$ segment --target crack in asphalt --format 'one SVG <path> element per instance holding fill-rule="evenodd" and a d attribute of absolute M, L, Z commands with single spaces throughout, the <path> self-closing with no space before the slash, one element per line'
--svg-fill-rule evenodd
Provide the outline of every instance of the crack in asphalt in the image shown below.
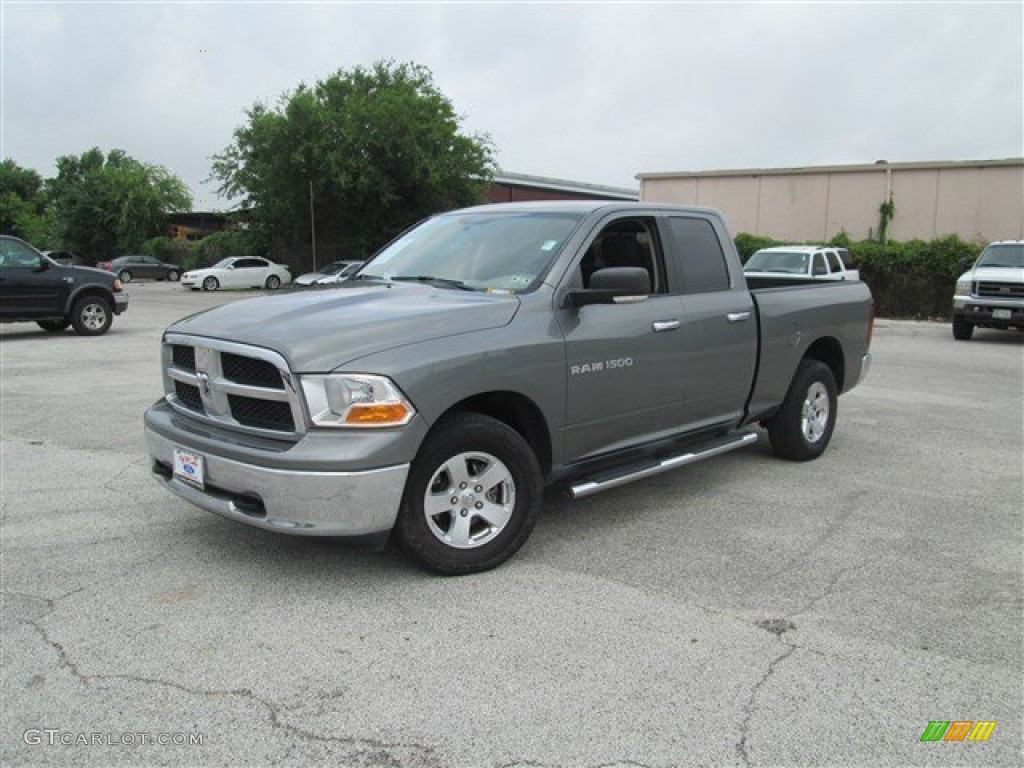
<path fill-rule="evenodd" d="M 749 754 L 747 750 L 747 741 L 756 698 L 761 690 L 775 671 L 776 667 L 796 651 L 798 646 L 788 643 L 783 643 L 787 646 L 785 651 L 779 655 L 770 662 L 766 671 L 753 687 L 747 702 L 743 709 L 744 715 L 741 725 L 740 738 L 736 745 L 737 754 L 742 763 L 747 766 L 751 765 Z"/>
<path fill-rule="evenodd" d="M 827 526 L 824 532 L 803 551 L 793 557 L 782 567 L 764 577 L 764 581 L 770 581 L 784 574 L 805 560 L 811 555 L 822 547 L 838 533 L 840 528 L 844 525 L 855 510 L 855 502 L 869 493 L 865 490 L 860 490 L 847 495 L 842 501 L 843 506 L 839 513 Z"/>
<path fill-rule="evenodd" d="M 55 611 L 58 601 L 86 589 L 82 587 L 56 599 L 20 594 L 20 596 L 38 600 L 46 603 L 50 610 L 44 615 L 24 623 L 33 627 L 45 643 L 57 653 L 59 666 L 67 671 L 76 679 L 88 686 L 94 681 L 119 681 L 147 685 L 161 686 L 189 694 L 204 697 L 239 697 L 255 703 L 266 710 L 272 727 L 296 738 L 326 744 L 336 744 L 348 747 L 356 753 L 346 758 L 356 760 L 368 766 L 384 766 L 390 768 L 399 768 L 404 764 L 391 753 L 396 750 L 406 750 L 412 752 L 417 763 L 428 768 L 441 768 L 444 764 L 437 756 L 434 747 L 417 743 L 387 742 L 375 739 L 323 735 L 312 730 L 285 722 L 278 707 L 247 688 L 216 690 L 199 689 L 166 680 L 126 674 L 88 674 L 82 671 L 63 645 L 51 637 L 46 629 L 40 622 Z"/>

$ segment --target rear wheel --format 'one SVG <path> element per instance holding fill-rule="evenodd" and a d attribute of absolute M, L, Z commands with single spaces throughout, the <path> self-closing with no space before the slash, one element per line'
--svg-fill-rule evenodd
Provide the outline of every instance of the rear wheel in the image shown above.
<path fill-rule="evenodd" d="M 540 468 L 532 449 L 519 433 L 498 420 L 478 414 L 455 414 L 440 422 L 426 440 L 410 471 L 395 532 L 398 544 L 406 553 L 430 570 L 445 575 L 459 575 L 484 571 L 498 566 L 518 551 L 532 531 L 542 503 L 543 485 Z"/>
<path fill-rule="evenodd" d="M 48 320 L 38 321 L 37 324 L 45 331 L 52 333 L 63 332 L 70 324 L 70 320 L 66 319 L 59 320 Z"/>
<path fill-rule="evenodd" d="M 112 313 L 110 305 L 104 298 L 97 296 L 87 296 L 79 299 L 74 304 L 71 315 L 71 323 L 78 334 L 86 336 L 101 335 L 108 331 L 112 323 Z"/>
<path fill-rule="evenodd" d="M 214 277 L 211 276 L 204 279 L 202 283 L 202 287 L 204 291 L 216 291 L 219 287 L 219 281 Z"/>
<path fill-rule="evenodd" d="M 169 281 L 175 282 L 179 280 L 180 274 L 177 270 L 172 270 L 167 271 L 166 279 Z"/>
<path fill-rule="evenodd" d="M 274 275 L 269 275 L 266 280 L 265 287 L 269 290 L 275 290 L 279 288 L 281 284 L 281 280 L 278 276 Z"/>
<path fill-rule="evenodd" d="M 952 329 L 953 335 L 956 340 L 970 340 L 973 334 L 974 324 L 959 317 L 954 317 L 952 325 Z"/>
<path fill-rule="evenodd" d="M 831 369 L 825 364 L 815 360 L 802 360 L 798 367 L 779 412 L 768 421 L 767 426 L 772 449 L 776 455 L 789 460 L 804 461 L 815 459 L 825 451 L 832 436 L 837 412 L 837 389 Z"/>

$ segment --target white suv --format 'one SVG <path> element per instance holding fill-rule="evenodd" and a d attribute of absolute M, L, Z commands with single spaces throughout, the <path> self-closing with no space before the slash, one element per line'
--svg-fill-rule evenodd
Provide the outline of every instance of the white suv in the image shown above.
<path fill-rule="evenodd" d="M 832 281 L 851 280 L 859 280 L 859 271 L 847 268 L 850 259 L 849 252 L 842 247 L 787 245 L 761 249 L 753 254 L 744 266 L 744 274 L 751 277 L 781 277 Z"/>

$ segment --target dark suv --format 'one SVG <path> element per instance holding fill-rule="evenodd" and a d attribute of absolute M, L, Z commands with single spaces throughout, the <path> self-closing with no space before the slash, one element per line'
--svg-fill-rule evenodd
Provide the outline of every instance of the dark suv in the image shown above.
<path fill-rule="evenodd" d="M 118 278 L 104 271 L 85 267 L 63 266 L 50 259 L 24 241 L 12 236 L 0 235 L 0 322 L 34 321 L 47 332 L 61 332 L 70 324 L 80 335 L 100 335 L 109 330 L 114 315 L 123 313 L 127 309 L 128 299 Z"/>
<path fill-rule="evenodd" d="M 137 278 L 153 278 L 159 280 L 168 280 L 173 282 L 179 280 L 182 271 L 180 267 L 172 263 L 167 263 L 148 255 L 124 255 L 116 258 L 109 262 L 100 262 L 97 266 L 117 276 L 125 284 Z"/>

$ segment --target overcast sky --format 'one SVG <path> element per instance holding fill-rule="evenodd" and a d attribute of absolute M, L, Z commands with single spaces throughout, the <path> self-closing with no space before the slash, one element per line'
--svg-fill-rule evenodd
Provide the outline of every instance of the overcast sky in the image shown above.
<path fill-rule="evenodd" d="M 146 163 L 163 165 L 190 185 L 197 209 L 226 208 L 208 177 L 211 155 L 225 149 L 253 102 L 275 103 L 280 93 L 343 69 L 387 59 L 425 64 L 464 120 L 463 130 L 490 134 L 502 170 L 635 189 L 637 173 L 897 161 L 991 159 L 1024 156 L 1024 3 L 606 3 L 18 2 L 2 0 L 2 155 L 49 177 L 59 155 L 120 148 Z"/>

